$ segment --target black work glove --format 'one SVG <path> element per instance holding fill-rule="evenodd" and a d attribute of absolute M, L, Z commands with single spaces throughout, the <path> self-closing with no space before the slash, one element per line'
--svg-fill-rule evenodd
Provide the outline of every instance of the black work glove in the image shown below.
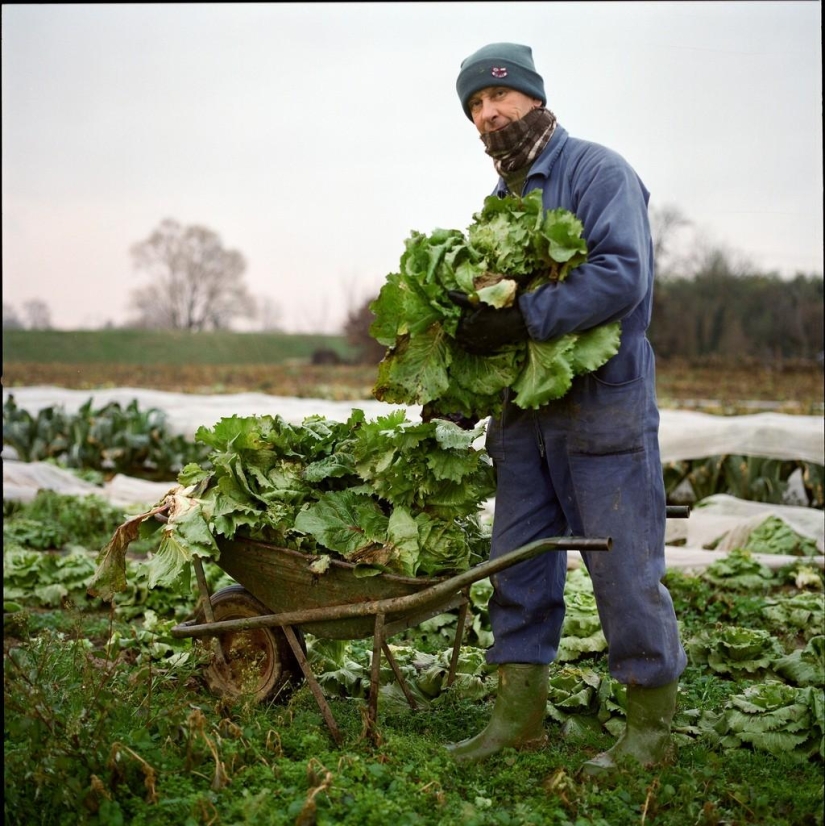
<path fill-rule="evenodd" d="M 457 425 L 464 430 L 472 430 L 477 426 L 479 419 L 466 416 L 461 413 L 446 413 L 436 412 L 432 403 L 427 403 L 422 408 L 421 417 L 423 422 L 429 422 L 433 420 L 438 419 L 449 421 Z"/>
<path fill-rule="evenodd" d="M 478 422 L 477 420 L 463 415 L 459 413 L 451 413 L 447 414 L 442 414 L 437 417 L 455 424 L 463 430 L 472 430 L 477 426 Z"/>
<path fill-rule="evenodd" d="M 471 303 L 467 295 L 458 291 L 448 291 L 448 295 L 454 303 L 462 308 L 462 314 L 457 329 L 456 340 L 467 352 L 477 355 L 488 355 L 496 352 L 508 345 L 527 340 L 529 335 L 525 321 L 517 301 L 510 307 L 498 309 L 482 303 L 475 305 Z"/>
<path fill-rule="evenodd" d="M 452 423 L 467 431 L 472 430 L 477 427 L 481 417 L 473 413 L 469 416 L 456 412 L 451 412 L 447 413 L 438 411 L 436 403 L 431 402 L 423 405 L 421 413 L 421 417 L 423 422 L 427 423 L 434 420 L 444 420 Z"/>

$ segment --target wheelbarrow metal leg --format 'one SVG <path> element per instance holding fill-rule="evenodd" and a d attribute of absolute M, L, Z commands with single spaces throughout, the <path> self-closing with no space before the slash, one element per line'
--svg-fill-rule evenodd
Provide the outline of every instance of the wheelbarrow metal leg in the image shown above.
<path fill-rule="evenodd" d="M 199 590 L 200 598 L 203 603 L 204 614 L 208 622 L 212 624 L 215 620 L 211 602 L 211 596 L 200 557 L 193 556 L 192 561 Z"/>
<path fill-rule="evenodd" d="M 200 600 L 203 606 L 204 615 L 208 623 L 215 623 L 215 618 L 211 601 L 211 596 L 205 575 L 201 559 L 197 556 L 193 556 L 192 561 L 200 596 Z M 216 661 L 216 666 L 220 669 L 226 670 L 228 666 L 219 637 L 216 636 L 211 638 L 210 643 L 214 657 Z"/>
<path fill-rule="evenodd" d="M 446 685 L 451 686 L 455 679 L 465 624 L 469 609 L 469 588 L 465 592 L 467 600 L 461 605 L 457 620 L 457 624 L 450 664 Z"/>
<path fill-rule="evenodd" d="M 370 687 L 367 715 L 367 733 L 371 741 L 376 744 L 378 735 L 377 728 L 377 716 L 378 694 L 380 683 L 380 671 L 381 653 L 384 646 L 384 614 L 379 612 L 375 614 Z"/>
<path fill-rule="evenodd" d="M 409 689 L 405 679 L 398 666 L 385 640 L 382 645 L 382 649 L 392 669 L 396 679 L 404 694 L 407 700 L 409 705 L 412 710 L 417 710 L 418 707 L 414 697 Z"/>
<path fill-rule="evenodd" d="M 317 681 L 306 658 L 292 626 L 284 625 L 282 627 L 291 648 L 310 688 L 335 742 L 339 747 L 342 743 L 342 736 L 320 685 Z"/>

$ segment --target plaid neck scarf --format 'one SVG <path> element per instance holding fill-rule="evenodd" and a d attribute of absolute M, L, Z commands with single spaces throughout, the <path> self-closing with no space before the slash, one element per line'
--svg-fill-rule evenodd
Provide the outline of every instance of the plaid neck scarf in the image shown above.
<path fill-rule="evenodd" d="M 546 146 L 553 134 L 556 124 L 556 118 L 551 111 L 543 107 L 532 110 L 520 119 L 509 124 L 503 129 L 480 136 L 487 154 L 493 158 L 495 168 L 505 181 L 514 173 L 529 167 Z"/>

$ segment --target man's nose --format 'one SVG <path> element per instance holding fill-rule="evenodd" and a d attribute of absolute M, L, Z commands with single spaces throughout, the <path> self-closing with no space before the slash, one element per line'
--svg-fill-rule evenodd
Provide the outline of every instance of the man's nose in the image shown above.
<path fill-rule="evenodd" d="M 482 99 L 481 104 L 481 115 L 483 120 L 490 120 L 495 118 L 498 114 L 498 110 L 493 101 L 486 99 Z"/>

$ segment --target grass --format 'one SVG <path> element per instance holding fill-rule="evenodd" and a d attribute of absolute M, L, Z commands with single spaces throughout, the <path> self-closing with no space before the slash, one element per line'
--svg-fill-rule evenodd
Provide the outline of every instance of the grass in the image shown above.
<path fill-rule="evenodd" d="M 76 365 L 29 363 L 12 363 L 4 365 L 4 386 L 12 392 L 15 386 L 52 386 L 83 390 L 120 387 L 147 388 L 171 392 L 206 393 L 257 392 L 290 397 L 347 400 L 369 399 L 376 376 L 376 367 L 352 365 L 316 366 L 301 360 L 285 364 L 237 365 L 205 365 L 201 364 L 173 365 L 88 364 Z"/>
<path fill-rule="evenodd" d="M 343 359 L 351 358 L 351 349 L 343 337 L 330 335 L 305 335 L 277 333 L 256 333 L 160 331 L 114 329 L 93 331 L 25 330 L 3 330 L 3 366 L 16 364 L 111 365 L 207 365 L 274 364 L 296 359 L 308 361 L 316 350 L 332 349 Z"/>
<path fill-rule="evenodd" d="M 549 723 L 550 747 L 534 753 L 502 752 L 482 765 L 457 768 L 441 746 L 482 728 L 489 714 L 489 704 L 449 699 L 425 712 L 382 710 L 378 747 L 365 740 L 360 702 L 336 698 L 330 701 L 346 742 L 341 750 L 333 748 L 310 692 L 303 686 L 283 705 L 227 707 L 202 692 L 194 668 L 167 677 L 162 667 L 138 667 L 126 660 L 94 660 L 79 628 L 73 640 L 50 630 L 31 643 L 25 666 L 6 667 L 6 824 L 94 823 L 169 824 L 245 823 L 278 826 L 297 824 L 469 824 L 675 824 L 822 824 L 822 767 L 745 750 L 719 753 L 697 744 L 680 748 L 678 763 L 660 770 L 630 770 L 611 783 L 584 781 L 575 774 L 579 763 L 611 744 L 612 738 L 602 731 L 569 741 L 559 724 Z"/>
<path fill-rule="evenodd" d="M 657 392 L 661 406 L 686 408 L 695 407 L 711 412 L 728 413 L 743 413 L 761 409 L 787 413 L 822 414 L 825 398 L 825 386 L 822 366 L 813 363 L 763 364 L 705 362 L 693 363 L 677 360 L 657 362 Z"/>

